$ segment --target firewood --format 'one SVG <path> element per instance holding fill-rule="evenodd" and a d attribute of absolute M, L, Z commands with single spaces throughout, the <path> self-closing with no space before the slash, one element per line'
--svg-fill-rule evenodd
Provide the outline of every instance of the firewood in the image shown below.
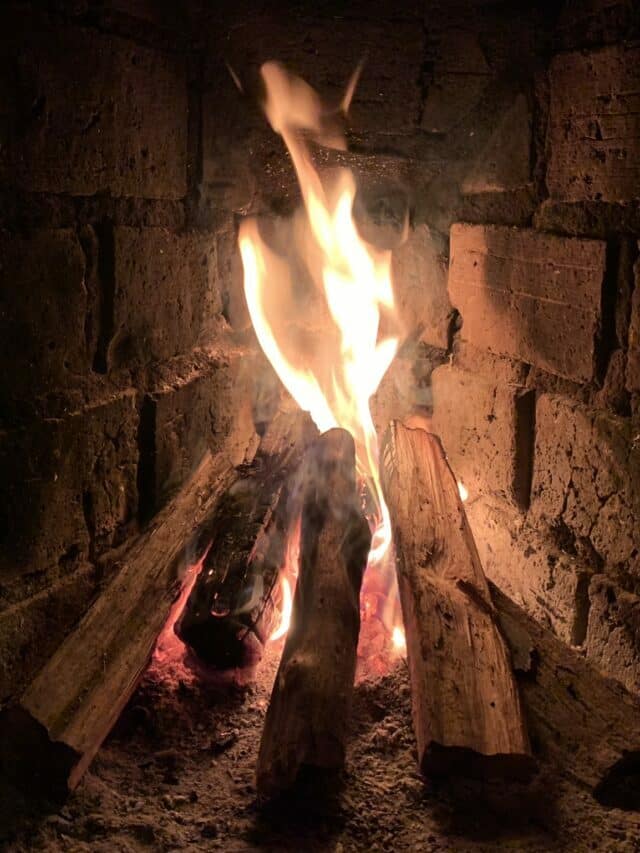
<path fill-rule="evenodd" d="M 175 628 L 177 634 L 200 659 L 219 668 L 238 667 L 256 663 L 280 616 L 277 581 L 285 560 L 287 539 L 299 513 L 294 504 L 295 473 L 302 458 L 305 447 L 317 432 L 308 415 L 296 409 L 292 412 L 279 412 L 271 424 L 252 462 L 238 468 L 239 475 L 222 498 L 199 537 L 208 549 L 204 563 Z"/>
<path fill-rule="evenodd" d="M 332 429 L 320 437 L 305 457 L 299 576 L 294 599 L 292 619 L 265 721 L 257 766 L 257 784 L 260 795 L 272 796 L 294 784 L 301 768 L 338 769 L 344 764 L 346 730 L 354 683 L 357 645 L 360 623 L 359 594 L 371 539 L 368 526 L 360 508 L 355 473 L 355 447 L 351 435 L 344 430 Z"/>
<path fill-rule="evenodd" d="M 153 523 L 131 546 L 118 573 L 96 600 L 77 627 L 64 641 L 14 706 L 4 712 L 0 727 L 0 763 L 5 773 L 19 783 L 42 788 L 49 794 L 60 794 L 75 787 L 133 692 L 150 658 L 154 645 L 180 587 L 185 555 L 199 527 L 211 512 L 236 475 L 235 469 L 225 455 L 207 454 L 193 475 L 178 494 L 156 517 Z"/>
<path fill-rule="evenodd" d="M 405 628 L 412 697 L 412 714 L 421 768 L 426 775 L 450 774 L 528 776 L 533 765 L 518 689 L 513 676 L 510 656 L 499 628 L 486 581 L 456 484 L 438 438 L 420 429 L 411 429 L 392 421 L 383 449 L 383 487 L 389 504 L 394 534 L 400 597 Z"/>
<path fill-rule="evenodd" d="M 552 632 L 535 621 L 498 589 L 491 585 L 491 592 L 501 626 L 511 651 L 532 738 L 545 758 L 586 788 L 603 804 L 620 808 L 640 808 L 640 788 L 638 784 L 638 769 L 640 765 L 640 701 L 617 682 L 603 676 L 596 667 L 558 639 Z"/>

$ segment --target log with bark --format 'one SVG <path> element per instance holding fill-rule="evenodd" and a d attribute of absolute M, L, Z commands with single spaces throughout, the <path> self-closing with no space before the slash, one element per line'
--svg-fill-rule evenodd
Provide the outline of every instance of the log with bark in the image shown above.
<path fill-rule="evenodd" d="M 63 642 L 15 705 L 5 711 L 0 721 L 0 765 L 7 776 L 24 785 L 41 788 L 50 794 L 60 794 L 75 787 L 132 693 L 150 659 L 156 640 L 179 590 L 186 559 L 198 559 L 198 530 L 214 510 L 221 497 L 236 477 L 235 469 L 226 456 L 207 454 L 195 472 L 175 498 L 158 514 L 151 525 L 129 548 L 114 579 L 101 593 L 77 627 Z"/>
<path fill-rule="evenodd" d="M 355 447 L 352 436 L 344 430 L 334 429 L 322 435 L 307 453 L 303 467 L 304 475 L 299 574 L 294 600 L 291 625 L 276 678 L 263 730 L 257 769 L 257 784 L 260 795 L 272 796 L 291 786 L 302 768 L 339 769 L 344 763 L 346 729 L 353 689 L 360 622 L 359 595 L 371 539 L 367 523 L 360 508 L 355 472 Z"/>
<path fill-rule="evenodd" d="M 604 805 L 627 809 L 640 809 L 640 701 L 617 682 L 603 676 L 592 664 L 533 619 L 492 584 L 491 592 L 501 626 L 512 654 L 532 737 L 542 758 L 554 764 L 588 790 Z"/>
<path fill-rule="evenodd" d="M 307 414 L 297 411 L 279 412 L 270 425 L 252 462 L 238 468 L 238 478 L 224 495 L 199 537 L 208 549 L 204 563 L 175 628 L 177 634 L 200 659 L 219 668 L 239 667 L 255 663 L 260 659 L 263 647 L 276 625 L 280 615 L 278 577 L 285 560 L 287 541 L 293 523 L 299 515 L 295 476 L 305 448 L 318 433 Z"/>
<path fill-rule="evenodd" d="M 383 448 L 383 486 L 390 510 L 394 535 L 400 597 L 405 628 L 412 697 L 412 712 L 421 769 L 431 775 L 454 773 L 527 777 L 533 767 L 518 689 L 513 676 L 510 655 L 499 628 L 486 581 L 455 481 L 439 440 L 422 429 L 411 429 L 392 421 Z"/>

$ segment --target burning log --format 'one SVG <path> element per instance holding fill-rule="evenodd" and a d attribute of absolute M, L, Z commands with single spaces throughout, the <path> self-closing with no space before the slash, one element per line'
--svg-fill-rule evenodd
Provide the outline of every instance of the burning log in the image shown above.
<path fill-rule="evenodd" d="M 159 633 L 165 622 L 180 585 L 185 551 L 236 475 L 235 470 L 226 456 L 207 454 L 190 480 L 131 547 L 118 574 L 96 600 L 75 631 L 69 635 L 22 696 L 18 704 L 4 712 L 0 727 L 0 764 L 7 775 L 32 787 L 42 787 L 49 793 L 59 794 L 75 787 L 132 694 L 149 660 Z"/>
<path fill-rule="evenodd" d="M 533 767 L 518 690 L 511 669 L 511 660 L 497 622 L 489 591 L 453 475 L 449 467 L 439 440 L 421 429 L 409 429 L 393 421 L 383 449 L 383 484 L 390 508 L 395 540 L 400 596 L 405 626 L 412 695 L 412 712 L 421 768 L 425 774 L 467 773 L 479 775 L 527 776 Z"/>
<path fill-rule="evenodd" d="M 346 728 L 355 674 L 357 644 L 360 624 L 359 593 L 371 539 L 367 523 L 360 509 L 355 474 L 355 444 L 350 434 L 340 429 L 332 429 L 322 435 L 308 453 L 305 462 L 299 577 L 296 589 L 291 624 L 266 717 L 258 760 L 257 783 L 260 794 L 271 796 L 293 785 L 302 767 L 338 769 L 344 762 Z"/>
<path fill-rule="evenodd" d="M 287 540 L 292 523 L 300 514 L 293 505 L 296 499 L 293 475 L 301 461 L 304 449 L 316 431 L 307 415 L 297 410 L 291 413 L 279 412 L 270 426 L 253 461 L 239 470 L 239 478 L 233 482 L 200 534 L 201 541 L 208 546 L 207 556 L 182 613 L 175 626 L 176 632 L 200 659 L 221 668 L 242 666 L 256 662 L 280 615 L 277 582 L 286 557 Z"/>

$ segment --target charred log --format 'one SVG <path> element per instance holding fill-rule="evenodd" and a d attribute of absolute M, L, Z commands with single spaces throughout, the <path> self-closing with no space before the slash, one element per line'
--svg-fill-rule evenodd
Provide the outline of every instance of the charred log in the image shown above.
<path fill-rule="evenodd" d="M 197 531 L 236 476 L 235 470 L 226 456 L 208 454 L 185 486 L 157 517 L 151 526 L 133 544 L 122 560 L 122 565 L 114 579 L 98 597 L 74 632 L 69 635 L 24 693 L 16 705 L 4 713 L 0 725 L 0 764 L 5 773 L 19 783 L 43 788 L 49 793 L 62 793 L 75 787 L 133 692 L 147 664 L 180 586 L 186 555 L 194 551 L 190 546 L 197 537 Z"/>
<path fill-rule="evenodd" d="M 412 696 L 412 712 L 421 768 L 427 775 L 449 774 L 527 776 L 533 765 L 518 690 L 512 672 L 510 656 L 498 626 L 489 591 L 454 478 L 438 439 L 420 429 L 409 429 L 394 421 L 390 427 L 383 451 L 383 484 L 389 504 L 394 533 L 400 596 L 405 627 Z"/>
<path fill-rule="evenodd" d="M 202 568 L 175 628 L 177 634 L 200 659 L 218 668 L 238 667 L 257 662 L 261 655 L 263 646 L 275 627 L 280 614 L 277 596 L 277 580 L 285 559 L 287 542 L 291 526 L 299 515 L 299 500 L 294 477 L 306 445 L 316 432 L 308 417 L 298 411 L 291 413 L 279 413 L 268 430 L 252 463 L 239 467 L 238 478 L 233 482 L 200 532 L 200 540 L 208 549 Z"/>
<path fill-rule="evenodd" d="M 370 531 L 359 506 L 355 474 L 355 447 L 350 433 L 334 428 L 321 436 L 306 456 L 299 573 L 290 628 L 266 717 L 259 754 L 257 773 L 258 790 L 263 795 L 272 796 L 292 785 L 303 768 L 338 770 L 344 764 L 346 729 L 354 684 L 357 644 L 360 624 L 359 593 L 370 544 Z"/>

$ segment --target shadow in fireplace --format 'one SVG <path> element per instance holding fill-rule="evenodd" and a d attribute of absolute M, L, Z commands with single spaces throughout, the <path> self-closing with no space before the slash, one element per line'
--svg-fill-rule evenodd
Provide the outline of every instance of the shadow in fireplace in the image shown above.
<path fill-rule="evenodd" d="M 343 831 L 346 819 L 341 807 L 341 795 L 345 785 L 345 774 L 325 773 L 310 768 L 299 773 L 296 788 L 258 809 L 253 829 L 246 833 L 245 839 L 259 847 L 265 846 L 270 849 L 279 844 L 286 850 L 288 845 L 304 843 L 306 849 L 326 849 Z"/>
<path fill-rule="evenodd" d="M 495 780 L 450 779 L 439 783 L 434 783 L 424 790 L 424 804 L 429 806 L 442 834 L 448 837 L 460 837 L 479 843 L 506 841 L 510 838 L 517 838 L 523 841 L 529 836 L 538 837 L 541 831 L 550 832 L 560 824 L 554 806 L 557 793 L 553 780 L 544 772 L 528 784 Z"/>
<path fill-rule="evenodd" d="M 640 751 L 631 751 L 614 764 L 610 770 L 594 790 L 594 796 L 597 801 L 605 806 L 629 811 L 640 810 Z"/>

